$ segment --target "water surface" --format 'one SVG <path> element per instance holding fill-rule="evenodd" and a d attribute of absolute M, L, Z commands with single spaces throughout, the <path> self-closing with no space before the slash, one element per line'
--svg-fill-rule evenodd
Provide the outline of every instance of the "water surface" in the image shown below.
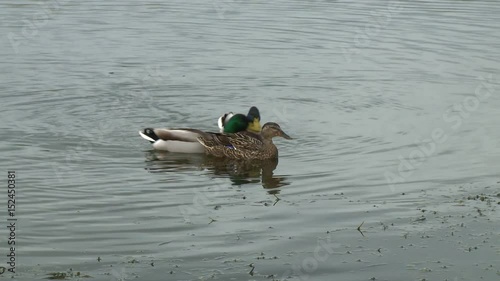
<path fill-rule="evenodd" d="M 43 280 L 55 272 L 88 275 L 87 280 L 343 280 L 499 280 L 498 212 L 500 89 L 499 22 L 500 4 L 496 1 L 196 1 L 123 1 L 115 3 L 96 1 L 4 1 L 0 6 L 0 91 L 2 100 L 0 142 L 3 170 L 17 170 L 18 259 L 16 280 Z M 218 161 L 202 156 L 155 152 L 136 132 L 144 127 L 189 127 L 215 131 L 217 117 L 226 111 L 246 112 L 251 105 L 259 106 L 264 121 L 277 121 L 295 141 L 276 140 L 280 153 L 280 162 L 254 167 Z"/>

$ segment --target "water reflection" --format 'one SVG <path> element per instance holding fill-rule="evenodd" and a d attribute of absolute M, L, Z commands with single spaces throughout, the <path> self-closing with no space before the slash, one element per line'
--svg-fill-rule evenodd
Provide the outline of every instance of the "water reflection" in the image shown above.
<path fill-rule="evenodd" d="M 220 178 L 229 178 L 233 185 L 241 185 L 253 183 L 261 183 L 264 188 L 271 194 L 279 194 L 279 188 L 290 184 L 285 176 L 277 176 L 273 174 L 278 165 L 278 159 L 258 160 L 240 160 L 221 158 L 200 154 L 183 154 L 152 150 L 146 153 L 146 165 L 145 169 L 152 173 L 165 172 L 173 172 L 195 170 L 202 170 Z"/>

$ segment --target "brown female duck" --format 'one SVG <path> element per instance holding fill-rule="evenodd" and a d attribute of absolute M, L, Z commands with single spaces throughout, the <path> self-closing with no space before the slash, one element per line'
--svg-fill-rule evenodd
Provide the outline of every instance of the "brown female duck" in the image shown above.
<path fill-rule="evenodd" d="M 218 157 L 226 157 L 236 159 L 261 159 L 259 160 L 274 158 L 278 158 L 278 150 L 271 139 L 278 136 L 287 139 L 293 139 L 283 131 L 278 124 L 273 122 L 268 122 L 263 126 L 260 134 L 253 133 L 248 131 L 244 131 L 232 134 L 206 133 L 201 134 L 198 138 L 198 140 L 206 149 L 206 153 Z"/>

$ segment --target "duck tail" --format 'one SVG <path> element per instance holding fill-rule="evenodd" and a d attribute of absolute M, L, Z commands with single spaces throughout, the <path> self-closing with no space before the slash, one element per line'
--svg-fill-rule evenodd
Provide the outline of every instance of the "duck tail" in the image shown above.
<path fill-rule="evenodd" d="M 151 142 L 151 143 L 155 143 L 159 138 L 152 128 L 145 128 L 144 130 L 140 131 L 139 132 L 139 133 L 141 136 L 143 138 Z"/>

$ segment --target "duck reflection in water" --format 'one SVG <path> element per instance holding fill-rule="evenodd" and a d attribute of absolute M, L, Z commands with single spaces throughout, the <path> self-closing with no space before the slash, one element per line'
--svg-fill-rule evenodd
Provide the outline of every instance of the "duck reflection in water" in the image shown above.
<path fill-rule="evenodd" d="M 271 190 L 276 188 L 285 186 L 290 184 L 284 176 L 275 176 L 274 171 L 278 164 L 278 159 L 256 160 L 240 160 L 224 158 L 219 158 L 208 155 L 196 154 L 180 154 L 154 150 L 146 152 L 146 165 L 145 169 L 152 173 L 197 170 L 203 170 L 214 176 L 221 178 L 229 178 L 233 185 L 241 185 L 260 182 L 265 189 L 269 189 L 268 193 L 273 194 L 278 194 L 280 190 Z"/>

